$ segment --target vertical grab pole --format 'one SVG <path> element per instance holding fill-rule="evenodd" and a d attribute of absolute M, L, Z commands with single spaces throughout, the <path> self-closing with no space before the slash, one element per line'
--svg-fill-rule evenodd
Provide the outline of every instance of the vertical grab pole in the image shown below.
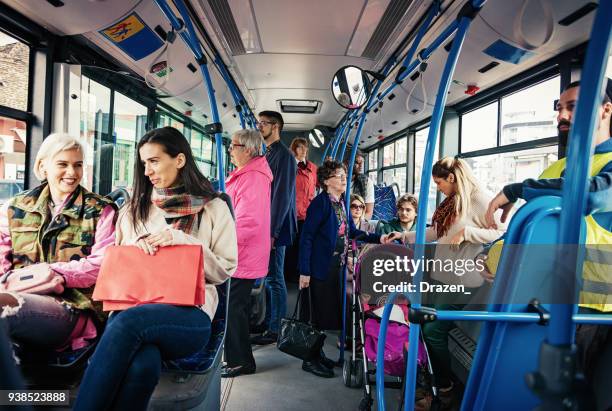
<path fill-rule="evenodd" d="M 330 148 L 333 144 L 338 136 L 340 128 L 341 128 L 344 123 L 343 121 L 336 130 L 334 134 L 330 139 L 326 145 L 322 156 L 321 163 L 322 165 L 327 156 Z"/>
<path fill-rule="evenodd" d="M 219 190 L 225 192 L 225 182 L 223 152 L 222 132 L 220 129 L 221 125 L 212 80 L 207 66 L 207 62 L 201 48 L 187 10 L 183 0 L 173 0 L 182 18 L 182 22 L 178 19 L 165 0 L 155 0 L 155 2 L 169 21 L 174 29 L 179 31 L 181 37 L 192 52 L 200 69 L 205 81 L 213 122 L 215 125 L 215 138 L 217 153 L 217 166 L 219 178 Z"/>
<path fill-rule="evenodd" d="M 446 62 L 440 82 L 431 122 L 430 130 L 425 150 L 420 190 L 421 193 L 427 193 L 430 185 L 435 150 L 447 97 L 447 94 L 461 49 L 472 19 L 464 15 L 459 21 L 458 29 L 453 40 L 452 47 Z M 409 341 L 407 366 L 405 379 L 406 383 L 404 400 L 404 410 L 414 410 L 415 385 L 407 382 L 415 382 L 420 329 L 420 325 L 411 323 Z M 427 210 L 427 195 L 419 203 L 419 208 L 417 216 L 417 225 L 415 247 L 415 261 L 424 257 L 425 234 Z M 416 308 L 420 308 L 421 298 L 418 286 L 417 291 L 413 296 L 412 305 Z M 419 284 L 422 278 L 422 267 L 419 266 L 414 277 L 414 283 Z"/>
<path fill-rule="evenodd" d="M 350 114 L 348 111 L 343 117 L 340 123 L 334 132 L 334 136 L 330 139 L 326 146 L 322 157 L 321 164 L 324 162 L 326 157 L 331 154 L 331 150 L 332 150 L 344 127 L 348 120 Z"/>
<path fill-rule="evenodd" d="M 602 1 L 599 6 L 594 22 L 583 68 L 579 99 L 569 141 L 567 163 L 573 165 L 566 168 L 565 181 L 563 185 L 559 240 L 558 244 L 579 246 L 580 242 L 580 227 L 584 219 L 591 159 L 593 151 L 592 142 L 597 120 L 598 107 L 602 100 L 602 85 L 612 38 L 612 1 Z M 548 338 L 550 345 L 572 345 L 574 330 L 572 322 L 573 306 L 569 304 L 553 304 L 551 308 L 551 317 Z M 577 253 L 563 259 L 566 267 L 575 267 L 577 277 L 582 274 L 583 258 L 577 258 L 581 253 Z"/>
<path fill-rule="evenodd" d="M 353 113 L 351 112 L 344 123 L 339 134 L 337 138 L 334 142 L 331 153 L 330 154 L 333 160 L 335 160 L 337 152 L 339 145 L 343 138 L 346 131 L 350 126 L 350 125 L 353 120 Z"/>
<path fill-rule="evenodd" d="M 352 172 L 357 150 L 355 148 L 358 146 L 362 131 L 368 112 L 366 109 L 361 114 L 358 120 L 358 128 L 356 133 L 349 163 L 349 170 L 347 170 L 347 187 L 345 193 L 345 208 L 347 211 L 347 216 L 350 216 L 350 200 L 352 176 Z M 342 319 L 341 346 L 344 347 L 346 338 L 346 291 L 347 275 L 346 260 L 343 266 L 342 284 L 343 306 L 342 311 L 343 315 Z M 366 105 L 373 99 L 383 82 L 384 81 L 379 81 L 368 98 Z M 390 70 L 395 60 L 391 59 L 384 69 L 383 74 L 386 76 Z M 340 158 L 343 159 L 347 145 L 349 139 L 350 131 L 349 131 L 341 152 Z M 341 348 L 339 362 L 342 363 L 344 359 L 344 349 Z"/>
<path fill-rule="evenodd" d="M 577 294 L 575 284 L 581 282 L 584 255 L 581 242 L 580 228 L 584 221 L 589 182 L 589 174 L 593 150 L 592 143 L 600 105 L 602 101 L 602 85 L 612 38 L 612 1 L 601 1 L 594 21 L 583 68 L 579 97 L 570 134 L 567 159 L 565 179 L 562 189 L 560 225 L 558 245 L 576 247 L 576 251 L 568 252 L 558 251 L 557 266 L 563 275 L 573 275 L 576 280 L 572 281 L 565 298 L 574 302 Z M 550 322 L 546 341 L 542 342 L 539 357 L 538 371 L 527 375 L 530 387 L 543 400 L 537 410 L 546 411 L 550 410 L 567 409 L 567 404 L 575 404 L 585 393 L 577 392 L 576 383 L 576 353 L 573 344 L 575 328 L 572 318 L 575 308 L 574 304 L 552 304 L 550 310 Z"/>

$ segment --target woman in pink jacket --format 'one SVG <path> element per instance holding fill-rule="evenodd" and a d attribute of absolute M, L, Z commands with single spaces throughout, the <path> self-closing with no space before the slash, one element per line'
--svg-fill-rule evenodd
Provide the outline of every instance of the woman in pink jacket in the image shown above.
<path fill-rule="evenodd" d="M 250 293 L 256 279 L 265 277 L 268 270 L 268 262 L 271 245 L 269 233 L 271 221 L 271 186 L 273 175 L 263 154 L 263 139 L 259 131 L 247 129 L 236 132 L 232 137 L 229 148 L 232 163 L 238 168 L 229 175 L 226 185 L 227 194 L 231 197 L 235 214 L 238 249 L 238 267 L 231 281 L 230 293 L 229 316 L 225 345 L 225 359 L 227 364 L 222 372 L 222 377 L 234 377 L 244 374 L 253 374 L 256 368 L 249 338 Z"/>

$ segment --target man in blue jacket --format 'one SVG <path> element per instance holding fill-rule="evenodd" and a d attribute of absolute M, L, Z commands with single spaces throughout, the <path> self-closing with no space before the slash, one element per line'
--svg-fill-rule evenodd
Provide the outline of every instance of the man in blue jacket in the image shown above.
<path fill-rule="evenodd" d="M 295 195 L 297 164 L 289 149 L 280 140 L 280 136 L 284 123 L 283 119 L 280 113 L 273 111 L 260 111 L 257 125 L 266 145 L 266 158 L 273 174 L 271 201 L 271 226 L 272 248 L 269 263 L 269 269 L 265 282 L 270 297 L 267 301 L 266 308 L 265 324 L 267 329 L 262 335 L 252 341 L 257 344 L 268 344 L 276 342 L 281 318 L 286 315 L 287 293 L 284 277 L 284 267 L 285 247 L 292 244 L 297 232 L 297 224 Z"/>

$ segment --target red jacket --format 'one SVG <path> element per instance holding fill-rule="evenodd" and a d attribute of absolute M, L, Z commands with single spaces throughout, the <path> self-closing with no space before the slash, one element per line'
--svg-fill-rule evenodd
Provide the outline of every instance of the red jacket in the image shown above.
<path fill-rule="evenodd" d="M 300 220 L 305 220 L 306 216 L 306 212 L 310 203 L 315 196 L 316 183 L 317 179 L 317 168 L 315 164 L 309 161 L 308 160 L 304 167 L 304 163 L 298 164 L 296 179 L 296 197 L 297 219 Z"/>

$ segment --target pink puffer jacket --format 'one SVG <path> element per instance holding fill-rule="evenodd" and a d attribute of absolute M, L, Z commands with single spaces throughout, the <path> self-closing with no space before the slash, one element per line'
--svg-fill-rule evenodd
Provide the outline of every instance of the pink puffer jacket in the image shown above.
<path fill-rule="evenodd" d="M 271 222 L 271 185 L 273 177 L 272 172 L 265 157 L 261 156 L 253 158 L 245 167 L 231 172 L 226 182 L 226 192 L 231 198 L 235 214 L 238 248 L 238 266 L 233 278 L 254 279 L 266 276 L 268 269 L 269 255 L 271 248 L 270 226 Z"/>

